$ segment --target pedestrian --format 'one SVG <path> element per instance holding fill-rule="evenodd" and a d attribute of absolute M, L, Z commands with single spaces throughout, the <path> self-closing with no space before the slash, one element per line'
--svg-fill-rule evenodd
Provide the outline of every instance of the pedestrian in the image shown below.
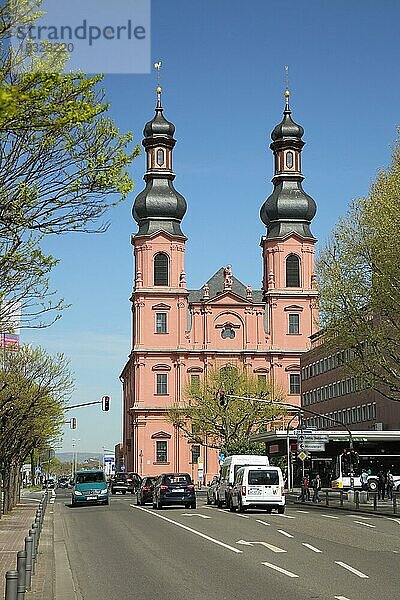
<path fill-rule="evenodd" d="M 317 474 L 314 479 L 312 483 L 313 491 L 313 497 L 312 501 L 315 502 L 321 502 L 321 500 L 319 496 L 319 491 L 321 490 L 322 486 L 320 476 L 321 475 Z"/>
<path fill-rule="evenodd" d="M 361 479 L 361 486 L 362 490 L 367 491 L 368 491 L 368 474 L 365 468 L 363 468 L 362 471 L 360 479 Z"/>
<path fill-rule="evenodd" d="M 301 502 L 305 502 L 306 499 L 309 499 L 308 480 L 306 476 L 305 475 L 302 479 L 301 486 L 301 493 L 299 497 L 299 498 Z"/>
<path fill-rule="evenodd" d="M 385 498 L 386 479 L 384 471 L 381 468 L 378 473 L 378 500 L 380 499 L 384 500 Z"/>
<path fill-rule="evenodd" d="M 389 469 L 387 472 L 386 477 L 386 490 L 388 499 L 393 499 L 393 498 L 394 478 Z"/>

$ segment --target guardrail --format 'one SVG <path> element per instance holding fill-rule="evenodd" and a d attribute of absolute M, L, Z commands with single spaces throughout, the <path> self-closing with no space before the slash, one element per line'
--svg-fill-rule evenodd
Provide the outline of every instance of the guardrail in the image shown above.
<path fill-rule="evenodd" d="M 340 507 L 351 506 L 356 510 L 360 510 L 360 505 L 367 504 L 371 508 L 371 500 L 373 509 L 376 512 L 383 508 L 389 509 L 389 506 L 378 505 L 378 491 L 347 490 L 325 489 L 321 491 L 321 495 L 325 497 L 325 506 L 333 506 L 330 500 L 335 500 L 335 505 L 338 501 Z M 393 492 L 391 500 L 392 500 L 392 506 L 393 514 L 398 514 L 398 507 L 400 495 L 400 492 Z"/>
<path fill-rule="evenodd" d="M 47 490 L 42 497 L 36 512 L 36 516 L 28 535 L 25 538 L 25 549 L 17 552 L 17 559 L 16 570 L 7 571 L 6 575 L 5 600 L 24 600 L 25 596 L 25 591 L 31 590 L 31 584 L 32 576 L 35 572 L 35 567 L 38 554 L 38 547 L 43 524 L 44 517 L 49 498 L 49 494 Z"/>

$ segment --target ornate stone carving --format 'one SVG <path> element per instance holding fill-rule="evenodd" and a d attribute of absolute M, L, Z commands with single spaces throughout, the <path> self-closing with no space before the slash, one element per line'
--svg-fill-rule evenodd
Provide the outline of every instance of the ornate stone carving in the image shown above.
<path fill-rule="evenodd" d="M 135 282 L 135 286 L 136 288 L 141 287 L 143 286 L 143 282 L 142 273 L 140 270 L 137 270 Z"/>
<path fill-rule="evenodd" d="M 246 288 L 246 296 L 248 300 L 252 300 L 252 287 L 249 283 L 248 286 Z"/>
<path fill-rule="evenodd" d="M 268 277 L 268 287 L 271 288 L 275 288 L 275 279 L 273 271 L 271 270 Z"/>
<path fill-rule="evenodd" d="M 224 290 L 228 290 L 232 289 L 233 277 L 232 272 L 231 265 L 227 265 L 224 270 Z"/>
<path fill-rule="evenodd" d="M 209 285 L 206 283 L 203 287 L 203 296 L 204 300 L 210 299 L 209 298 Z"/>
<path fill-rule="evenodd" d="M 181 287 L 185 288 L 186 286 L 186 275 L 184 271 L 183 270 L 180 274 L 179 283 L 179 287 Z"/>

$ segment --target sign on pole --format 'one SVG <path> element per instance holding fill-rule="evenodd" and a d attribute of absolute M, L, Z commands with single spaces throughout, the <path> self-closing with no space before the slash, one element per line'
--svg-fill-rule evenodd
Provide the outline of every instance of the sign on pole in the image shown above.
<path fill-rule="evenodd" d="M 308 454 L 306 452 L 302 451 L 300 453 L 299 451 L 298 458 L 303 461 L 307 458 Z"/>

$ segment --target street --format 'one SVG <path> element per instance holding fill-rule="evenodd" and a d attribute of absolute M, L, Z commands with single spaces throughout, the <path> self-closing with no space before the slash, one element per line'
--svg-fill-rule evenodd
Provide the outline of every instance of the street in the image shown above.
<path fill-rule="evenodd" d="M 369 515 L 359 515 L 315 507 L 287 506 L 285 515 L 254 510 L 239 514 L 207 506 L 203 497 L 198 497 L 198 509 L 192 510 L 177 506 L 156 511 L 149 505 L 137 507 L 135 495 L 113 496 L 109 506 L 70 507 L 70 496 L 67 491 L 57 490 L 55 506 L 56 542 L 63 538 L 78 598 L 86 600 L 107 600 L 143 597 L 149 600 L 211 599 L 252 598 L 318 599 L 355 600 L 395 598 L 399 595 L 398 575 L 400 547 L 400 519 Z"/>

